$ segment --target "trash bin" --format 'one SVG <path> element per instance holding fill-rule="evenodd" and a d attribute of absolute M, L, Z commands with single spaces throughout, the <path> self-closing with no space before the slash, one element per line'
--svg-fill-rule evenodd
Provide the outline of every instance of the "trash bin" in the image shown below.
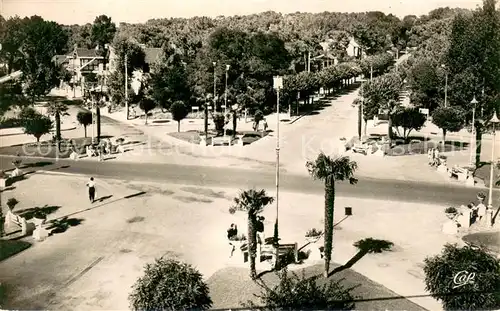
<path fill-rule="evenodd" d="M 352 216 L 352 207 L 345 207 L 345 215 L 348 216 Z"/>

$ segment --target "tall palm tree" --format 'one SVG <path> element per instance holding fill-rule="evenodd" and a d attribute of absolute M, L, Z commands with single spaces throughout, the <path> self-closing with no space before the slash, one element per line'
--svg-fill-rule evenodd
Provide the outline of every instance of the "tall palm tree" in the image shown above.
<path fill-rule="evenodd" d="M 262 212 L 265 207 L 274 201 L 274 197 L 269 197 L 264 189 L 260 190 L 251 189 L 249 190 L 241 191 L 238 196 L 234 198 L 234 206 L 231 208 L 237 211 L 243 211 L 247 212 L 248 218 L 248 244 L 250 268 L 250 276 L 253 280 L 257 277 L 255 261 L 257 250 L 257 239 L 255 227 L 257 220 L 257 215 Z"/>
<path fill-rule="evenodd" d="M 68 108 L 67 104 L 61 101 L 51 101 L 46 104 L 47 112 L 49 115 L 53 115 L 55 118 L 56 131 L 56 135 L 55 136 L 58 148 L 60 147 L 61 133 L 61 116 L 68 115 L 67 112 Z"/>
<path fill-rule="evenodd" d="M 324 274 L 326 278 L 328 275 L 332 252 L 333 234 L 335 190 L 335 182 L 348 180 L 352 184 L 356 183 L 357 179 L 353 177 L 354 173 L 357 168 L 357 164 L 355 161 L 351 161 L 349 157 L 343 156 L 332 158 L 321 152 L 318 156 L 315 161 L 307 161 L 306 166 L 310 175 L 315 179 L 323 180 L 325 184 L 325 218 L 324 223 L 325 227 L 324 232 L 324 249 L 325 269 Z"/>

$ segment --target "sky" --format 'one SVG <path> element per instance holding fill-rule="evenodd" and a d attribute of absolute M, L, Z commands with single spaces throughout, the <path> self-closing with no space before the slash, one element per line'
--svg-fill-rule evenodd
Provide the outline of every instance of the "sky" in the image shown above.
<path fill-rule="evenodd" d="M 62 24 L 78 24 L 91 23 L 96 16 L 103 14 L 110 16 L 115 23 L 125 22 L 132 23 L 144 22 L 153 18 L 185 17 L 200 16 L 238 15 L 258 13 L 271 10 L 284 13 L 299 12 L 321 12 L 325 11 L 340 12 L 351 12 L 380 11 L 402 17 L 409 14 L 422 15 L 438 7 L 460 7 L 473 9 L 482 4 L 482 0 L 239 0 L 102 0 L 0 0 L 0 14 L 7 17 L 18 15 L 22 17 L 27 16 L 38 15 L 47 20 L 52 20 Z"/>

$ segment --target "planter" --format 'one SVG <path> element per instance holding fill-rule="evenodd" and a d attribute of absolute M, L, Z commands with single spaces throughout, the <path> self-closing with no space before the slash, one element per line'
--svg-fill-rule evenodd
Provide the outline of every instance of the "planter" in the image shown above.
<path fill-rule="evenodd" d="M 454 213 L 445 213 L 448 219 L 449 218 L 451 220 L 453 220 L 456 216 L 458 214 Z"/>
<path fill-rule="evenodd" d="M 0 188 L 4 188 L 7 187 L 8 180 L 8 176 L 7 178 L 0 178 Z"/>
<path fill-rule="evenodd" d="M 46 220 L 45 218 L 33 218 L 33 221 L 34 223 L 37 228 L 44 224 Z"/>

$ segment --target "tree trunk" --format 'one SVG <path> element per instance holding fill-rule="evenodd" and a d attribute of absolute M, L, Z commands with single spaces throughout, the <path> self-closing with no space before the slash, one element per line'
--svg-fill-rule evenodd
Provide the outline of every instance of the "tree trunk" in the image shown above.
<path fill-rule="evenodd" d="M 236 134 L 237 126 L 237 113 L 235 112 L 233 112 L 232 122 L 233 128 L 233 138 Z"/>
<path fill-rule="evenodd" d="M 479 167 L 479 166 L 481 159 L 482 136 L 483 132 L 482 133 L 482 128 L 478 127 L 476 127 L 476 155 L 475 160 L 476 164 L 476 168 Z"/>
<path fill-rule="evenodd" d="M 86 139 L 87 137 L 87 126 L 84 126 L 84 133 Z"/>
<path fill-rule="evenodd" d="M 208 116 L 209 118 L 208 111 L 208 105 L 205 105 L 204 110 L 205 110 L 204 113 L 204 126 L 205 138 L 208 139 Z"/>
<path fill-rule="evenodd" d="M 362 117 L 361 104 L 358 104 L 358 134 L 359 140 L 361 140 L 362 132 Z"/>
<path fill-rule="evenodd" d="M 445 152 L 446 148 L 445 150 L 446 134 L 447 133 L 445 129 L 442 130 L 443 134 L 442 148 L 442 152 Z"/>
<path fill-rule="evenodd" d="M 324 240 L 324 251 L 325 267 L 324 276 L 328 277 L 329 270 L 332 252 L 333 238 L 333 228 L 334 208 L 335 190 L 333 177 L 327 177 L 325 184 L 325 206 L 324 233 L 325 231 Z"/>
<path fill-rule="evenodd" d="M 391 147 L 393 135 L 392 126 L 392 117 L 390 114 L 388 117 L 388 136 L 389 144 L 389 148 Z"/>
<path fill-rule="evenodd" d="M 96 114 L 97 132 L 97 142 L 101 141 L 100 140 L 101 134 L 101 118 L 100 109 L 97 105 L 96 107 Z"/>
<path fill-rule="evenodd" d="M 149 124 L 147 123 L 148 121 L 148 113 L 145 113 L 145 125 Z"/>
<path fill-rule="evenodd" d="M 58 113 L 55 114 L 56 136 L 56 141 L 59 141 L 61 138 L 61 121 L 60 114 Z"/>
<path fill-rule="evenodd" d="M 256 261 L 257 245 L 257 241 L 255 227 L 254 225 L 256 221 L 256 217 L 253 213 L 249 212 L 248 215 L 248 250 L 249 256 L 250 272 L 250 276 L 252 279 L 256 279 L 257 275 L 256 270 L 256 264 L 255 259 Z"/>
<path fill-rule="evenodd" d="M 365 119 L 364 120 L 364 135 L 366 138 L 367 134 L 367 121 L 369 120 Z"/>
<path fill-rule="evenodd" d="M 180 121 L 176 121 L 178 122 L 178 132 L 180 132 Z"/>

